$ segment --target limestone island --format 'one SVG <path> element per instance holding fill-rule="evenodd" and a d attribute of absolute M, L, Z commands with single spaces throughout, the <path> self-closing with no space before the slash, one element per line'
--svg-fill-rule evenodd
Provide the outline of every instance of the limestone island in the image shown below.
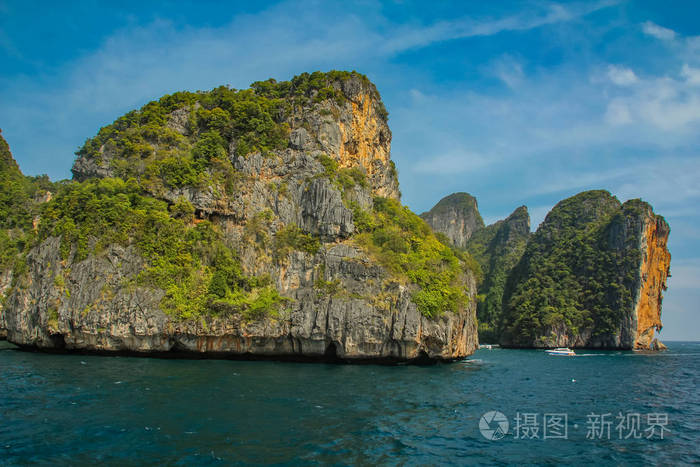
<path fill-rule="evenodd" d="M 585 192 L 558 204 L 533 235 L 526 207 L 520 207 L 506 220 L 485 227 L 474 198 L 464 193 L 449 196 L 421 218 L 401 204 L 396 167 L 390 157 L 391 138 L 387 112 L 375 86 L 359 72 L 303 73 L 289 81 L 262 80 L 241 91 L 224 86 L 205 92 L 180 92 L 165 96 L 123 116 L 101 130 L 78 150 L 71 181 L 51 182 L 46 176 L 24 177 L 0 134 L 0 337 L 26 349 L 98 353 L 392 363 L 458 360 L 478 349 L 478 335 L 515 347 L 569 346 L 629 349 L 651 347 L 654 330 L 660 329 L 661 299 L 670 262 L 666 244 L 670 228 L 646 203 L 635 199 L 622 205 L 606 191 Z"/>

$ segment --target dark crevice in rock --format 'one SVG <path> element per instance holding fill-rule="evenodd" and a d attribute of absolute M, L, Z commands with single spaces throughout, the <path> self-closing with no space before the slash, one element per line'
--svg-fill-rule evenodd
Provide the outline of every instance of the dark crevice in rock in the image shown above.
<path fill-rule="evenodd" d="M 432 365 L 437 363 L 438 362 L 434 359 L 430 358 L 430 357 L 427 352 L 423 351 L 421 351 L 416 358 L 410 360 L 411 365 L 412 364 L 419 365 Z"/>
<path fill-rule="evenodd" d="M 337 362 L 341 361 L 337 354 L 337 347 L 335 343 L 334 342 L 330 342 L 327 347 L 324 354 L 324 360 L 328 362 Z"/>
<path fill-rule="evenodd" d="M 59 350 L 64 350 L 66 347 L 65 339 L 63 334 L 54 334 L 50 336 L 51 341 L 54 347 L 55 348 Z"/>

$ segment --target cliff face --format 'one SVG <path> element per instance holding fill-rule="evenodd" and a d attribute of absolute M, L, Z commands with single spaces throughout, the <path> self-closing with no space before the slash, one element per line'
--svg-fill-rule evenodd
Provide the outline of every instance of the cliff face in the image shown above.
<path fill-rule="evenodd" d="M 243 91 L 220 88 L 207 93 L 177 93 L 124 116 L 103 129 L 80 150 L 73 171 L 76 182 L 64 186 L 47 205 L 38 227 L 36 240 L 7 289 L 1 316 L 9 340 L 22 346 L 103 351 L 165 352 L 176 351 L 246 356 L 359 359 L 397 361 L 424 358 L 449 360 L 471 354 L 477 346 L 475 310 L 475 278 L 451 251 L 437 242 L 427 226 L 399 203 L 398 181 L 390 154 L 391 137 L 385 111 L 375 87 L 362 75 L 335 72 L 300 75 L 289 82 L 262 81 Z M 449 290 L 421 271 L 429 267 Z"/>
<path fill-rule="evenodd" d="M 10 151 L 9 146 L 3 137 L 0 130 L 0 338 L 5 338 L 7 333 L 5 322 L 5 317 L 2 305 L 13 284 L 13 271 L 21 267 L 19 256 L 24 248 L 33 241 L 34 235 L 33 227 L 37 219 L 39 206 L 50 196 L 49 190 L 52 186 L 47 177 L 24 177 Z"/>
<path fill-rule="evenodd" d="M 530 221 L 526 206 L 518 208 L 506 219 L 485 227 L 478 209 L 477 200 L 467 193 L 455 193 L 444 198 L 429 211 L 420 215 L 435 231 L 445 236 L 453 246 L 466 250 L 478 262 L 483 276 L 478 287 L 479 299 L 477 313 L 479 338 L 481 342 L 494 343 L 499 341 L 504 289 L 509 275 L 522 256 L 530 233 Z"/>
<path fill-rule="evenodd" d="M 526 206 L 521 206 L 506 218 L 475 232 L 467 243 L 467 249 L 479 263 L 483 272 L 483 280 L 479 287 L 479 294 L 482 298 L 478 304 L 477 313 L 480 341 L 494 343 L 499 341 L 500 331 L 498 327 L 501 319 L 503 296 L 507 279 L 514 267 L 523 255 L 530 233 L 530 219 Z"/>
<path fill-rule="evenodd" d="M 666 289 L 666 281 L 670 271 L 670 264 L 671 256 L 667 248 L 668 237 L 670 233 L 670 227 L 662 217 L 654 214 L 650 206 L 645 203 L 632 201 L 636 205 L 632 215 L 636 217 L 634 224 L 634 228 L 639 240 L 639 249 L 643 255 L 635 288 L 634 310 L 632 314 L 632 324 L 629 335 L 634 337 L 632 341 L 633 348 L 641 350 L 648 350 L 656 347 L 654 336 L 655 331 L 661 331 L 662 327 L 661 316 L 663 293 Z"/>
<path fill-rule="evenodd" d="M 454 193 L 442 199 L 429 211 L 421 214 L 421 216 L 435 231 L 444 234 L 455 247 L 464 249 L 473 233 L 484 228 L 484 222 L 478 210 L 477 200 L 472 196 L 467 193 Z"/>
<path fill-rule="evenodd" d="M 7 339 L 18 345 L 71 350 L 154 352 L 185 352 L 299 358 L 337 358 L 397 361 L 423 357 L 449 359 L 472 353 L 477 344 L 474 317 L 468 313 L 447 313 L 436 319 L 425 318 L 412 303 L 410 289 L 396 284 L 382 285 L 388 278 L 385 271 L 352 246 L 341 244 L 330 246 L 312 258 L 302 253 L 292 253 L 276 284 L 284 295 L 292 299 L 288 309 L 276 316 L 250 320 L 239 313 L 204 316 L 193 319 L 174 319 L 159 308 L 164 292 L 146 287 L 125 286 L 145 267 L 134 249 L 114 246 L 96 257 L 62 267 L 59 240 L 53 237 L 34 250 L 27 258 L 32 283 L 10 295 L 6 305 Z M 338 287 L 347 289 L 330 293 L 317 287 L 322 269 L 324 276 L 337 281 Z M 58 277 L 65 277 L 60 287 L 56 285 Z"/>
<path fill-rule="evenodd" d="M 501 339 L 503 345 L 521 347 L 549 347 L 556 346 L 637 349 L 649 349 L 655 330 L 661 330 L 660 318 L 662 295 L 669 270 L 670 255 L 666 247 L 670 229 L 663 218 L 654 214 L 651 206 L 639 200 L 631 200 L 622 205 L 606 191 L 593 191 L 582 193 L 559 203 L 550 213 L 530 241 L 522 258 L 509 277 L 504 298 L 504 311 L 501 324 L 503 331 Z"/>

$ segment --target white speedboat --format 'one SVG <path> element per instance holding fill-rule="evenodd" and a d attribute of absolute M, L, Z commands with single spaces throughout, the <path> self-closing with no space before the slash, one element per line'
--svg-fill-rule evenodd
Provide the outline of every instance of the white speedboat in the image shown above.
<path fill-rule="evenodd" d="M 551 355 L 566 356 L 574 356 L 576 355 L 574 351 L 568 348 L 557 348 L 553 349 L 549 349 L 545 350 L 545 352 Z"/>

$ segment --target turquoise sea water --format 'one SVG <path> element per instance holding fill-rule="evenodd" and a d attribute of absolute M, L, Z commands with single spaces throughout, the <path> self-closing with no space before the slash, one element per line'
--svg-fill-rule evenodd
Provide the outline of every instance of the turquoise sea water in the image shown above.
<path fill-rule="evenodd" d="M 10 344 L 0 343 L 0 465 L 79 465 L 96 464 L 119 465 L 159 464 L 178 465 L 281 464 L 293 465 L 338 464 L 434 465 L 439 464 L 569 464 L 614 465 L 655 464 L 678 465 L 700 463 L 700 343 L 670 343 L 668 352 L 653 354 L 581 351 L 578 357 L 552 357 L 541 351 L 493 349 L 479 351 L 466 361 L 425 367 L 315 364 L 213 360 L 181 360 L 30 353 L 10 349 Z M 503 413 L 509 426 L 504 438 L 489 441 L 482 435 L 478 422 L 489 410 Z M 563 435 L 561 423 L 549 426 L 548 439 L 543 439 L 545 413 L 551 423 L 566 417 L 566 438 L 551 438 Z M 492 438 L 496 420 L 483 426 Z M 620 413 L 627 422 L 618 432 Z"/>

